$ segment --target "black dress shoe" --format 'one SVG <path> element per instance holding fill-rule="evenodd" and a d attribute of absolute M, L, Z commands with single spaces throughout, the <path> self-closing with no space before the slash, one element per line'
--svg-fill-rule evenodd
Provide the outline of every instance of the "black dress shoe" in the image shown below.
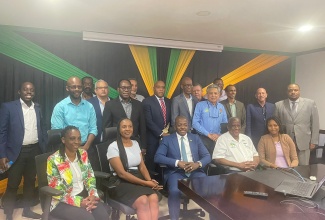
<path fill-rule="evenodd" d="M 41 219 L 42 216 L 39 214 L 34 212 L 29 209 L 24 209 L 22 215 L 22 216 L 26 218 L 37 219 Z"/>

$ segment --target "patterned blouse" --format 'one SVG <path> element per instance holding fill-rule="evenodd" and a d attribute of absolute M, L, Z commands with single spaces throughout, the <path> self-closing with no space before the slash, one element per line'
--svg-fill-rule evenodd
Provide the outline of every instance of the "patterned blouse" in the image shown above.
<path fill-rule="evenodd" d="M 65 158 L 65 161 L 60 155 L 58 151 L 48 157 L 47 164 L 47 173 L 48 185 L 53 188 L 63 191 L 64 195 L 52 197 L 51 207 L 51 211 L 57 206 L 59 202 L 63 202 L 73 206 L 79 207 L 84 197 L 78 196 L 72 196 L 71 193 L 73 189 L 73 181 L 72 172 L 70 168 L 70 164 L 68 158 Z M 80 149 L 79 150 L 81 157 L 79 164 L 82 175 L 83 183 L 85 188 L 88 192 L 89 196 L 93 195 L 98 197 L 96 186 L 96 182 L 92 168 L 88 159 L 87 151 Z"/>

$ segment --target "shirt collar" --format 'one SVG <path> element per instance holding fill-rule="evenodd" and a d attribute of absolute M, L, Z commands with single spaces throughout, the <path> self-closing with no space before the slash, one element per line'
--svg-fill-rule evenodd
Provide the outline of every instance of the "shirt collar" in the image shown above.
<path fill-rule="evenodd" d="M 85 104 L 86 100 L 85 100 L 80 97 L 81 100 L 79 104 L 77 105 Z M 70 96 L 66 97 L 68 98 L 69 103 L 75 105 L 71 100 L 71 97 Z"/>
<path fill-rule="evenodd" d="M 74 161 L 70 161 L 70 160 L 66 154 L 65 152 L 65 154 L 66 160 L 72 163 L 74 163 L 78 161 L 78 157 L 76 152 L 76 155 L 75 160 Z"/>
<path fill-rule="evenodd" d="M 34 108 L 34 104 L 31 100 L 31 106 L 28 106 L 20 97 L 20 102 L 22 106 L 26 108 L 30 108 L 33 109 Z"/>
<path fill-rule="evenodd" d="M 179 135 L 176 131 L 177 139 L 180 140 L 181 140 L 181 137 L 184 137 L 184 140 L 188 140 L 187 133 L 183 136 Z"/>
<path fill-rule="evenodd" d="M 119 98 L 119 99 L 121 103 L 127 103 L 125 104 L 131 103 L 132 98 L 130 97 L 128 102 L 125 102 L 121 97 L 120 95 Z"/>

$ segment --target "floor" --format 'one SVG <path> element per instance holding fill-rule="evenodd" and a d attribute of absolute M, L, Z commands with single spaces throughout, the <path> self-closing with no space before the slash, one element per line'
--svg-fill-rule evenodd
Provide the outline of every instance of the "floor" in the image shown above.
<path fill-rule="evenodd" d="M 163 198 L 160 202 L 160 204 L 159 217 L 168 215 L 167 197 L 164 197 Z M 24 218 L 21 216 L 22 212 L 22 208 L 18 209 L 17 208 L 14 212 L 13 217 L 14 220 L 25 220 L 29 218 Z M 32 208 L 33 211 L 37 213 L 41 213 L 41 209 L 40 204 L 39 204 Z M 189 209 L 198 208 L 199 206 L 195 203 L 192 200 L 189 205 Z M 0 209 L 0 219 L 5 219 L 5 216 L 3 212 L 3 209 Z M 207 212 L 205 218 L 201 218 L 207 220 L 209 219 L 209 216 Z M 120 219 L 122 220 L 125 219 L 125 216 L 121 215 Z"/>

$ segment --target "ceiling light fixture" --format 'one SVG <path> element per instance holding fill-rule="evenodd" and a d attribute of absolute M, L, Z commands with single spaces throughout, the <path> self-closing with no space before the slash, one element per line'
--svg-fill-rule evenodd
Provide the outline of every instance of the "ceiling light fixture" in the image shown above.
<path fill-rule="evenodd" d="M 118 43 L 134 45 L 151 46 L 157 47 L 172 48 L 183 49 L 194 50 L 207 51 L 218 52 L 222 52 L 223 48 L 223 45 L 208 43 L 195 42 L 187 41 L 174 40 L 155 38 L 123 35 L 93 32 L 83 31 L 83 40 L 105 42 Z"/>
<path fill-rule="evenodd" d="M 305 26 L 301 26 L 298 30 L 301 32 L 305 32 L 309 31 L 313 29 L 313 26 L 309 25 L 303 25 Z"/>

